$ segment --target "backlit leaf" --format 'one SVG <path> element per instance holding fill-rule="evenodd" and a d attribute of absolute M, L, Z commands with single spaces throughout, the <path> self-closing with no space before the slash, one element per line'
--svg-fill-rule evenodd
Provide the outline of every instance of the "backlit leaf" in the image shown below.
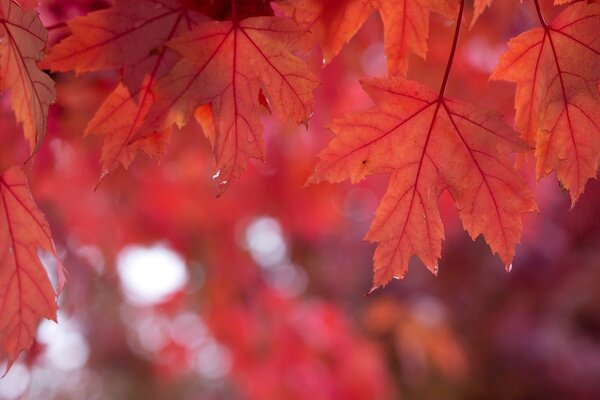
<path fill-rule="evenodd" d="M 39 258 L 38 251 L 42 250 L 56 257 L 56 253 L 47 221 L 32 199 L 25 176 L 21 170 L 17 167 L 10 169 L 0 176 L 0 357 L 6 357 L 10 365 L 22 350 L 28 349 L 32 344 L 40 319 L 44 318 L 56 320 L 57 305 L 56 300 L 57 295 L 53 289 L 46 271 Z M 58 268 L 58 289 L 59 292 L 65 277 L 60 262 Z"/>
<path fill-rule="evenodd" d="M 535 146 L 537 177 L 541 178 L 555 171 L 560 182 L 569 191 L 573 204 L 583 192 L 587 181 L 596 176 L 600 154 L 600 93 L 598 89 L 600 82 L 600 5 L 580 2 L 567 7 L 550 25 L 525 32 L 510 41 L 508 50 L 501 58 L 492 78 L 517 82 L 515 99 L 516 117 L 516 127 L 521 133 L 523 138 Z"/>
<path fill-rule="evenodd" d="M 149 112 L 147 119 L 151 130 L 160 130 L 175 124 L 182 126 L 193 118 L 194 112 L 199 106 L 210 103 L 215 126 L 214 150 L 219 181 L 223 187 L 242 174 L 249 158 L 264 158 L 264 146 L 263 131 L 259 117 L 261 105 L 260 96 L 264 95 L 275 113 L 296 123 L 305 123 L 312 114 L 312 91 L 317 85 L 317 80 L 304 63 L 290 52 L 289 43 L 302 32 L 292 21 L 275 17 L 253 17 L 238 22 L 214 21 L 200 23 L 194 30 L 173 40 L 170 45 L 185 57 L 158 83 L 157 93 L 159 100 Z"/>
<path fill-rule="evenodd" d="M 516 151 L 524 151 L 527 147 L 502 120 L 500 115 L 484 108 L 446 98 L 415 82 L 395 77 L 395 79 L 374 79 L 363 81 L 363 86 L 375 103 L 373 108 L 333 122 L 331 129 L 337 136 L 322 153 L 310 181 L 314 183 L 324 180 L 338 182 L 347 179 L 356 182 L 372 174 L 385 173 L 390 175 L 389 185 L 365 239 L 378 243 L 374 258 L 374 288 L 384 285 L 393 277 L 402 278 L 405 274 L 411 257 L 416 254 L 432 272 L 436 273 L 444 233 L 437 203 L 441 193 L 447 189 L 453 198 L 463 225 L 473 239 L 482 234 L 493 252 L 497 253 L 507 268 L 511 265 L 516 245 L 520 240 L 521 214 L 535 210 L 536 205 L 522 178 L 511 166 L 509 154 Z"/>
<path fill-rule="evenodd" d="M 51 78 L 39 69 L 36 63 L 41 59 L 46 45 L 47 32 L 35 11 L 23 11 L 13 0 L 0 0 L 0 90 L 6 90 L 10 91 L 12 107 L 16 115 L 17 120 L 23 127 L 24 134 L 32 150 L 37 150 L 45 135 L 47 127 L 48 106 L 55 100 L 54 83 Z"/>
<path fill-rule="evenodd" d="M 424 59 L 427 51 L 427 40 L 429 32 L 429 18 L 431 10 L 437 12 L 449 18 L 453 18 L 456 13 L 458 2 L 454 0 L 345 0 L 341 1 L 325 0 L 300 0 L 291 3 L 295 6 L 288 11 L 301 27 L 307 30 L 320 45 L 323 53 L 324 62 L 328 62 L 339 53 L 342 48 L 358 31 L 372 13 L 377 9 L 383 19 L 385 51 L 388 61 L 388 68 L 391 74 L 406 74 L 408 67 L 408 56 L 413 52 Z"/>

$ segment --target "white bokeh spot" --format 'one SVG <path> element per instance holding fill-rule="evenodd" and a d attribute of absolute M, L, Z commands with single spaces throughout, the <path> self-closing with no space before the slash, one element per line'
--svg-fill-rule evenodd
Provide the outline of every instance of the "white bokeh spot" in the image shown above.
<path fill-rule="evenodd" d="M 149 247 L 137 245 L 131 245 L 124 248 L 119 254 L 117 260 L 117 269 L 123 291 L 129 301 L 139 305 L 149 305 L 161 302 L 170 295 L 184 287 L 188 280 L 188 272 L 183 258 L 171 249 L 161 243 Z"/>
<path fill-rule="evenodd" d="M 281 227 L 278 221 L 273 218 L 264 216 L 254 219 L 248 226 L 245 233 L 246 244 L 254 260 L 260 265 L 264 267 L 269 267 L 278 264 L 285 260 L 287 251 L 287 247 L 284 240 Z"/>

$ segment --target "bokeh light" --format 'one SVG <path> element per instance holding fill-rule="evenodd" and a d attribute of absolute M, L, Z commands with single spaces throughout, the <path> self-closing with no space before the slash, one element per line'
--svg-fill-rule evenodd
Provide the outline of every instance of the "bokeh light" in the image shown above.
<path fill-rule="evenodd" d="M 124 294 L 131 302 L 142 305 L 157 303 L 163 300 L 186 285 L 188 278 L 187 268 L 182 257 L 163 244 L 157 244 L 149 247 L 137 245 L 131 245 L 124 248 L 117 257 L 117 268 Z"/>

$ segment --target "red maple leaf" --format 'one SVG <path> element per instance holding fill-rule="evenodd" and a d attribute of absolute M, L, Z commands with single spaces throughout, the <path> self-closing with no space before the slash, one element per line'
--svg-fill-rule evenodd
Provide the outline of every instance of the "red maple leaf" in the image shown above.
<path fill-rule="evenodd" d="M 281 6 L 285 12 L 293 16 L 294 20 L 309 33 L 305 42 L 305 46 L 309 46 L 315 42 L 319 43 L 323 53 L 323 59 L 326 64 L 340 52 L 342 48 L 358 31 L 372 13 L 378 9 L 383 21 L 384 33 L 385 53 L 388 59 L 388 68 L 391 74 L 406 74 L 408 67 L 408 56 L 413 52 L 424 59 L 427 51 L 427 40 L 429 32 L 429 15 L 433 11 L 450 18 L 455 16 L 459 3 L 455 0 L 346 0 L 342 1 L 322 0 L 292 0 L 288 6 Z"/>
<path fill-rule="evenodd" d="M 183 59 L 158 83 L 157 94 L 158 100 L 149 113 L 147 130 L 165 129 L 174 124 L 182 126 L 192 118 L 195 110 L 201 105 L 210 104 L 214 118 L 214 137 L 211 141 L 216 159 L 216 174 L 223 188 L 241 175 L 249 158 L 264 158 L 264 147 L 260 117 L 261 95 L 276 113 L 297 123 L 306 122 L 312 113 L 312 89 L 317 86 L 317 81 L 304 62 L 290 52 L 289 44 L 303 32 L 288 19 L 267 16 L 249 18 L 241 20 L 201 22 L 194 30 L 171 41 L 169 45 L 183 55 Z"/>
<path fill-rule="evenodd" d="M 51 78 L 39 69 L 35 62 L 41 59 L 46 45 L 47 33 L 35 11 L 24 11 L 13 0 L 0 0 L 0 90 L 9 90 L 11 94 L 11 104 L 18 122 L 22 124 L 25 137 L 33 151 L 38 149 L 46 133 L 48 108 L 55 98 L 54 83 Z"/>
<path fill-rule="evenodd" d="M 68 22 L 73 34 L 54 47 L 44 61 L 44 65 L 55 71 L 74 70 L 78 73 L 117 68 L 122 70 L 123 80 L 107 98 L 87 127 L 86 132 L 103 135 L 104 143 L 101 159 L 103 176 L 112 171 L 120 164 L 127 169 L 140 149 L 151 155 L 162 155 L 170 138 L 170 129 L 143 135 L 138 133 L 148 111 L 156 99 L 154 91 L 157 80 L 166 74 L 181 57 L 165 45 L 167 41 L 188 30 L 204 17 L 173 0 L 136 0 L 132 1 L 118 1 L 112 8 L 94 12 Z"/>
<path fill-rule="evenodd" d="M 503 121 L 498 113 L 478 106 L 446 98 L 444 94 L 460 28 L 457 27 L 453 48 L 440 91 L 436 92 L 418 83 L 401 78 L 363 80 L 363 87 L 376 104 L 372 109 L 334 121 L 330 127 L 336 137 L 320 155 L 320 159 L 309 182 L 325 181 L 338 182 L 349 178 L 353 183 L 375 173 L 390 173 L 390 183 L 365 239 L 378 243 L 374 258 L 374 288 L 384 285 L 393 277 L 402 278 L 405 274 L 411 257 L 416 254 L 432 272 L 436 273 L 444 233 L 437 202 L 442 191 L 448 190 L 452 196 L 464 226 L 473 239 L 482 234 L 492 250 L 498 254 L 508 269 L 511 265 L 515 246 L 520 240 L 521 214 L 536 210 L 534 199 L 521 177 L 513 168 L 508 157 L 511 153 L 525 151 L 527 147 Z M 462 21 L 463 7 L 461 3 L 458 21 Z"/>
<path fill-rule="evenodd" d="M 516 126 L 525 140 L 535 145 L 537 179 L 555 171 L 560 182 L 570 193 L 573 204 L 583 192 L 588 179 L 596 176 L 600 154 L 600 93 L 598 89 L 600 82 L 600 44 L 598 30 L 600 23 L 600 5 L 580 2 L 568 7 L 549 24 L 544 21 L 538 4 L 537 10 L 542 27 L 525 32 L 510 41 L 508 50 L 501 58 L 492 78 L 517 82 L 517 87 L 515 99 L 516 117 Z"/>
<path fill-rule="evenodd" d="M 31 345 L 41 317 L 56 320 L 57 305 L 56 294 L 52 287 L 46 271 L 38 256 L 38 250 L 42 250 L 56 257 L 56 253 L 47 221 L 32 199 L 25 176 L 21 170 L 15 167 L 10 169 L 0 176 L 0 354 L 2 358 L 6 357 L 10 366 L 22 350 L 27 350 Z M 64 273 L 62 267 L 58 262 L 58 289 L 59 293 L 64 281 Z"/>
<path fill-rule="evenodd" d="M 124 80 L 107 99 L 87 127 L 86 132 L 105 135 L 105 142 L 102 155 L 103 175 L 111 171 L 119 164 L 127 168 L 140 148 L 150 155 L 162 154 L 169 140 L 171 125 L 175 122 L 180 126 L 191 118 L 195 109 L 210 102 L 215 118 L 214 144 L 221 183 L 228 183 L 241 174 L 249 157 L 263 158 L 264 147 L 258 114 L 259 104 L 269 104 L 283 116 L 299 123 L 307 120 L 311 113 L 312 90 L 316 85 L 316 80 L 303 62 L 290 53 L 287 42 L 303 33 L 289 20 L 273 17 L 257 17 L 235 21 L 235 2 L 224 8 L 222 3 L 208 6 L 212 14 L 232 13 L 233 22 L 210 21 L 173 0 L 137 0 L 133 2 L 117 2 L 113 8 L 92 13 L 68 23 L 74 34 L 54 48 L 43 64 L 57 71 L 74 70 L 79 73 L 109 68 L 123 68 Z M 256 7 L 244 3 L 238 8 L 245 15 Z M 192 32 L 181 35 L 202 21 Z M 255 6 L 262 12 L 261 3 Z M 186 59 L 178 63 L 182 54 Z"/>

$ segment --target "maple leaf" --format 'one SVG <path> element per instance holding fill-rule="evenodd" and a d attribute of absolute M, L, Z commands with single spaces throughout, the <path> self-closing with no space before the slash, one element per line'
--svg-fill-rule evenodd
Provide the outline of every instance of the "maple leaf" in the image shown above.
<path fill-rule="evenodd" d="M 125 168 L 129 166 L 140 149 L 153 156 L 163 154 L 170 139 L 170 130 L 137 135 L 147 113 L 155 100 L 154 90 L 157 80 L 166 74 L 180 58 L 176 52 L 165 46 L 165 42 L 188 30 L 205 17 L 182 6 L 179 2 L 171 0 L 138 0 L 134 1 L 119 1 L 112 8 L 91 13 L 69 22 L 73 34 L 53 48 L 43 63 L 55 71 L 74 70 L 78 73 L 111 68 L 121 68 L 124 72 L 124 84 L 119 84 L 104 102 L 86 128 L 86 132 L 105 136 L 101 159 L 103 176 L 112 171 L 120 164 Z"/>
<path fill-rule="evenodd" d="M 47 33 L 35 11 L 24 11 L 12 0 L 0 0 L 0 90 L 11 90 L 11 104 L 17 119 L 23 127 L 24 134 L 32 151 L 36 151 L 44 138 L 47 126 L 48 107 L 55 99 L 54 83 L 51 78 L 39 69 L 35 63 L 41 58 L 46 45 Z"/>
<path fill-rule="evenodd" d="M 431 10 L 450 18 L 454 17 L 459 3 L 455 0 L 345 0 L 341 2 L 329 0 L 301 0 L 293 2 L 293 7 L 284 7 L 285 11 L 292 15 L 297 23 L 312 34 L 314 40 L 320 44 L 323 54 L 324 62 L 328 63 L 339 53 L 342 48 L 358 31 L 372 13 L 377 9 L 383 19 L 385 52 L 388 62 L 389 73 L 405 75 L 408 68 L 408 57 L 412 52 L 425 59 L 427 48 L 427 41 L 429 30 L 429 17 Z"/>
<path fill-rule="evenodd" d="M 210 103 L 215 127 L 213 142 L 216 161 L 216 171 L 222 188 L 241 175 L 249 157 L 262 159 L 264 155 L 264 143 L 259 115 L 261 96 L 265 97 L 270 107 L 278 114 L 297 123 L 306 122 L 311 115 L 312 89 L 317 86 L 317 81 L 304 62 L 290 52 L 289 44 L 303 32 L 290 20 L 274 17 L 255 17 L 237 21 L 216 21 L 202 22 L 193 30 L 171 41 L 169 45 L 185 57 L 158 83 L 157 93 L 158 101 L 149 112 L 147 130 L 163 129 L 174 124 L 181 126 L 193 117 L 194 111 L 201 105 Z"/>
<path fill-rule="evenodd" d="M 54 46 L 42 62 L 42 66 L 56 72 L 74 71 L 78 74 L 109 69 L 124 69 L 124 80 L 128 88 L 134 93 L 138 90 L 145 77 L 155 67 L 157 58 L 164 58 L 155 74 L 162 74 L 179 59 L 174 52 L 163 54 L 162 47 L 165 42 L 196 23 L 200 16 L 184 7 L 177 0 L 120 0 L 111 8 L 90 13 L 84 16 L 75 18 L 67 23 L 72 32 L 70 36 Z"/>
<path fill-rule="evenodd" d="M 366 239 L 379 243 L 374 256 L 375 272 L 373 288 L 384 285 L 393 277 L 401 278 L 405 275 L 410 258 L 416 254 L 432 272 L 437 273 L 437 264 L 440 257 L 443 228 L 437 204 L 438 199 L 443 190 L 448 189 L 453 198 L 464 226 L 473 239 L 482 233 L 493 252 L 497 253 L 507 268 L 511 265 L 515 246 L 519 242 L 521 227 L 521 214 L 537 209 L 534 200 L 519 174 L 511 166 L 507 155 L 527 148 L 514 131 L 504 124 L 499 114 L 481 107 L 449 99 L 418 83 L 401 78 L 366 80 L 362 82 L 364 89 L 376 104 L 373 108 L 333 122 L 330 128 L 337 136 L 319 156 L 319 161 L 309 182 L 314 183 L 324 180 L 337 182 L 350 178 L 353 183 L 375 173 L 390 173 L 390 182 Z"/>
<path fill-rule="evenodd" d="M 31 347 L 40 318 L 56 319 L 57 306 L 55 293 L 51 285 L 46 271 L 40 261 L 38 254 L 39 248 L 56 257 L 56 253 L 47 221 L 32 199 L 24 173 L 18 167 L 13 167 L 0 176 L 0 329 L 0 356 L 8 358 L 9 365 L 13 362 L 21 351 Z M 59 262 L 58 269 L 58 292 L 63 287 L 64 273 Z"/>
<path fill-rule="evenodd" d="M 163 155 L 170 140 L 170 129 L 157 132 L 138 138 L 136 135 L 141 127 L 150 108 L 154 103 L 153 86 L 157 80 L 150 78 L 139 90 L 139 100 L 133 95 L 129 91 L 123 84 L 119 84 L 107 98 L 87 126 L 86 133 L 92 133 L 104 136 L 104 141 L 101 158 L 102 170 L 101 177 L 111 172 L 120 164 L 127 169 L 140 150 L 151 156 L 159 156 Z"/>
<path fill-rule="evenodd" d="M 473 16 L 471 22 L 472 27 L 476 21 L 479 17 L 486 9 L 492 5 L 493 0 L 474 0 L 473 9 L 474 7 Z M 564 5 L 575 0 L 554 0 L 554 5 Z M 589 0 L 594 1 L 596 0 Z"/>
<path fill-rule="evenodd" d="M 501 57 L 492 79 L 516 82 L 515 106 L 516 110 L 516 128 L 521 132 L 524 139 L 535 145 L 537 179 L 556 171 L 560 183 L 569 191 L 573 205 L 584 190 L 587 180 L 596 176 L 600 151 L 600 94 L 598 87 L 600 80 L 600 43 L 598 32 L 600 21 L 600 5 L 581 2 L 569 6 L 548 25 L 544 22 L 538 7 L 542 27 L 525 32 L 510 41 L 508 50 Z"/>

